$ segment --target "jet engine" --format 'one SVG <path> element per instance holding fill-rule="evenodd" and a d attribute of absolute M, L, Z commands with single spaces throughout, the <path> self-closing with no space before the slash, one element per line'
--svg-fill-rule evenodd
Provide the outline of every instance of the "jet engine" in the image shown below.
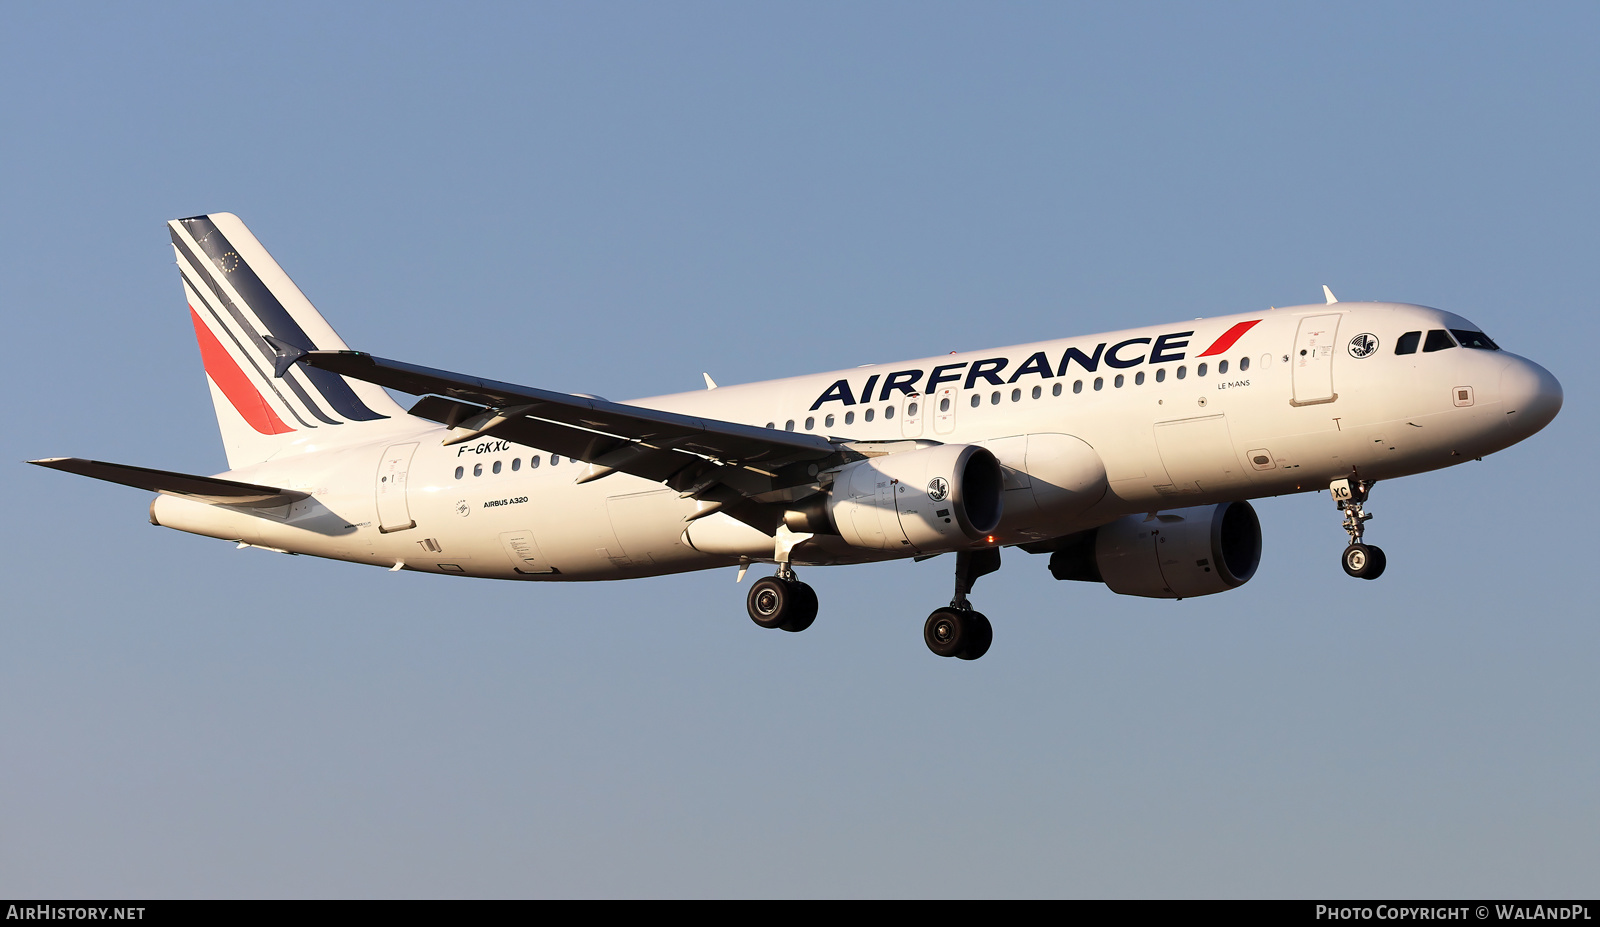
<path fill-rule="evenodd" d="M 864 459 L 835 471 L 831 489 L 802 501 L 785 514 L 785 522 L 792 531 L 836 534 L 853 547 L 894 551 L 939 552 L 962 548 L 989 535 L 999 524 L 1002 512 L 1003 474 L 997 459 L 988 449 L 973 445 L 942 445 Z"/>
<path fill-rule="evenodd" d="M 1212 594 L 1238 587 L 1250 579 L 1258 567 L 1262 547 L 1260 526 L 1255 511 L 1246 501 L 1162 511 L 1153 515 L 1130 515 L 1095 529 L 1067 537 L 1054 551 L 1048 567 L 1056 579 L 1102 582 L 1118 594 L 1162 598 L 1180 598 Z"/>

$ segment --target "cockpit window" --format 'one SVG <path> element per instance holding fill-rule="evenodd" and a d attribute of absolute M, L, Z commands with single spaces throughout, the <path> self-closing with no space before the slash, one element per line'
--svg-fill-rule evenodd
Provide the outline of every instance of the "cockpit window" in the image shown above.
<path fill-rule="evenodd" d="M 1407 355 L 1416 353 L 1420 343 L 1421 337 L 1421 331 L 1413 331 L 1403 334 L 1396 342 L 1395 355 Z"/>
<path fill-rule="evenodd" d="M 1486 335 L 1480 331 L 1460 330 L 1451 329 L 1451 332 L 1462 347 L 1474 349 L 1491 350 L 1499 350 L 1498 346 Z"/>
<path fill-rule="evenodd" d="M 1424 354 L 1457 347 L 1449 334 L 1444 330 L 1429 330 L 1423 349 Z"/>

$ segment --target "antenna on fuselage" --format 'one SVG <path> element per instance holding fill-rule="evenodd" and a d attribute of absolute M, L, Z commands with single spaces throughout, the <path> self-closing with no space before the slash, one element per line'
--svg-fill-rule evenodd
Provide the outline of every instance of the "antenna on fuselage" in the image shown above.
<path fill-rule="evenodd" d="M 1322 288 L 1325 295 L 1326 303 L 1330 305 L 1338 302 L 1338 300 L 1327 285 L 1323 284 Z"/>

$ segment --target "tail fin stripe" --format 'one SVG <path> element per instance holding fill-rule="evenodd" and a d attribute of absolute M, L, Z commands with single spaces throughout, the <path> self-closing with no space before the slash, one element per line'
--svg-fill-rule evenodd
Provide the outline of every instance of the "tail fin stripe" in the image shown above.
<path fill-rule="evenodd" d="M 281 420 L 251 383 L 247 376 L 191 305 L 191 316 L 206 373 L 247 423 L 259 433 L 268 435 L 288 433 L 295 430 Z"/>
<path fill-rule="evenodd" d="M 273 358 L 276 354 L 266 343 L 254 324 L 248 320 L 237 304 L 209 271 L 209 266 L 201 263 L 190 248 L 174 231 L 171 236 L 175 245 L 189 265 L 186 269 L 180 261 L 180 274 L 201 299 L 221 327 L 232 335 L 243 356 L 248 356 L 256 370 L 262 370 L 259 360 Z M 325 413 L 310 397 L 300 382 L 290 376 L 285 382 L 312 416 L 330 425 L 344 424 Z M 255 355 L 250 354 L 217 310 L 217 305 L 222 306 L 243 335 L 255 349 Z M 269 377 L 264 380 L 286 406 L 291 406 L 273 384 Z M 315 427 L 296 411 L 295 417 L 308 427 Z M 195 284 L 195 279 L 203 279 L 206 285 L 204 290 Z"/>
<path fill-rule="evenodd" d="M 237 308 L 209 280 L 207 289 L 200 287 L 187 268 L 180 263 L 180 274 L 187 288 L 214 321 L 214 329 L 225 333 L 234 344 L 240 357 L 244 358 L 258 375 L 258 382 L 264 383 L 282 405 L 303 428 L 316 428 L 315 424 L 306 420 L 295 407 L 277 388 L 272 379 L 267 376 L 258 360 L 240 339 L 238 333 L 226 323 L 209 297 L 223 303 L 248 339 L 258 340 L 259 336 L 243 321 Z M 325 423 L 339 424 L 323 415 L 309 399 L 299 384 L 289 379 L 288 385 L 306 407 Z M 191 304 L 191 312 L 196 312 L 195 307 Z M 259 389 L 252 386 L 252 390 L 259 393 Z"/>
<path fill-rule="evenodd" d="M 306 350 L 314 350 L 318 348 L 271 291 L 237 253 L 229 241 L 207 216 L 181 220 L 185 228 L 211 260 L 213 267 L 240 296 L 270 333 L 280 340 Z M 387 417 L 368 408 L 339 375 L 313 368 L 304 372 L 314 387 L 327 400 L 335 412 L 352 421 L 368 421 Z"/>

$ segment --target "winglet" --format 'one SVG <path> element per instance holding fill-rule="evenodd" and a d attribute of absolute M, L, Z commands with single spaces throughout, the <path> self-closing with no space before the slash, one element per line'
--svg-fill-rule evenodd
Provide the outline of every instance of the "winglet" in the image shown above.
<path fill-rule="evenodd" d="M 264 340 L 275 350 L 274 367 L 274 378 L 282 378 L 287 372 L 307 351 L 283 341 L 271 335 L 263 335 Z"/>
<path fill-rule="evenodd" d="M 713 390 L 717 388 L 717 385 L 708 373 L 703 372 L 703 376 L 705 381 L 707 390 Z"/>
<path fill-rule="evenodd" d="M 1338 302 L 1338 300 L 1327 285 L 1323 285 L 1322 288 L 1324 292 L 1326 300 L 1326 304 L 1334 304 Z"/>

